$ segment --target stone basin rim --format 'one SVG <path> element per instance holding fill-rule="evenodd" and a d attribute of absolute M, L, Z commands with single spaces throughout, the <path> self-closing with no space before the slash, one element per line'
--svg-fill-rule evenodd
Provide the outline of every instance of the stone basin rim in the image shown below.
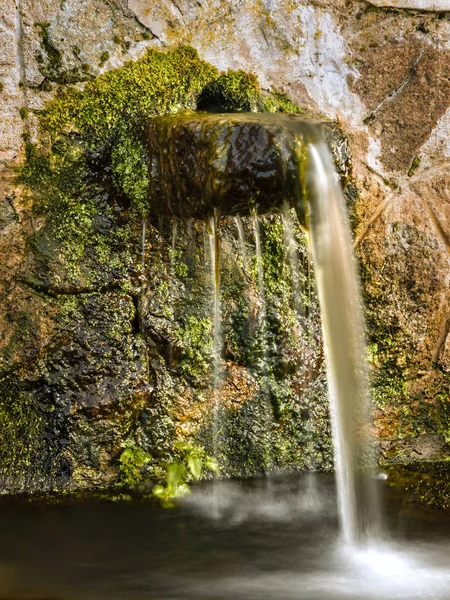
<path fill-rule="evenodd" d="M 304 203 L 304 188 L 301 172 L 307 143 L 325 143 L 340 154 L 337 166 L 341 176 L 348 173 L 348 164 L 341 168 L 340 162 L 348 163 L 349 158 L 345 137 L 334 122 L 310 117 L 276 113 L 216 113 L 185 111 L 151 119 L 148 124 L 148 149 L 152 175 L 150 189 L 149 204 L 154 214 L 206 220 L 216 213 L 226 216 L 263 214 L 280 211 L 286 202 L 296 209 L 301 225 L 306 226 L 306 213 Z M 344 144 L 345 152 L 340 151 Z"/>

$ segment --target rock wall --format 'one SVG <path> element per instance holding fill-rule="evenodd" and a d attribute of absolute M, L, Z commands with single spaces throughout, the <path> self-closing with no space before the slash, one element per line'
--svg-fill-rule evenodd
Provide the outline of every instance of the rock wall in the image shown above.
<path fill-rule="evenodd" d="M 142 273 L 135 266 L 141 262 L 140 228 L 122 225 L 123 207 L 117 206 L 112 216 L 105 213 L 106 197 L 95 198 L 97 209 L 103 216 L 97 225 L 107 240 L 128 236 L 126 252 L 118 243 L 113 248 L 119 259 L 105 271 L 88 257 L 98 275 L 87 285 L 82 273 L 77 285 L 69 284 L 67 268 L 56 265 L 58 248 L 42 240 L 46 220 L 34 212 L 29 192 L 14 182 L 14 168 L 23 161 L 24 139 L 38 140 L 36 113 L 67 84 L 83 85 L 97 75 L 143 55 L 149 47 L 163 49 L 183 43 L 195 46 L 201 57 L 221 69 L 241 69 L 256 74 L 264 89 L 285 95 L 311 113 L 336 120 L 348 134 L 353 160 L 353 180 L 347 192 L 365 293 L 378 422 L 383 460 L 398 461 L 446 457 L 450 435 L 449 386 L 450 358 L 450 194 L 449 190 L 450 78 L 450 9 L 445 2 L 411 2 L 387 2 L 299 0 L 204 0 L 200 2 L 161 0 L 4 0 L 0 14 L 0 90 L 2 117 L 0 124 L 1 193 L 0 198 L 0 363 L 4 414 L 22 424 L 21 429 L 5 439 L 9 490 L 29 488 L 37 455 L 43 475 L 34 482 L 36 489 L 60 485 L 87 487 L 116 481 L 123 443 L 139 444 L 153 427 L 153 449 L 164 443 L 168 414 L 194 410 L 187 400 L 195 387 L 173 391 L 169 402 L 161 390 L 172 389 L 164 377 L 173 343 L 159 320 L 149 350 L 136 315 L 152 320 L 139 305 Z M 163 242 L 155 241 L 166 226 L 154 224 L 152 247 L 171 248 L 170 231 Z M 131 282 L 129 294 L 117 288 L 114 269 Z M 16 450 L 15 434 L 40 443 Z M 304 466 L 318 466 L 319 458 L 302 462 Z M 312 407 L 297 409 L 306 418 Z M 245 363 L 240 383 L 249 377 Z M 174 409 L 173 398 L 187 408 Z M 321 454 L 330 455 L 326 439 Z M 149 298 L 158 293 L 150 286 Z"/>

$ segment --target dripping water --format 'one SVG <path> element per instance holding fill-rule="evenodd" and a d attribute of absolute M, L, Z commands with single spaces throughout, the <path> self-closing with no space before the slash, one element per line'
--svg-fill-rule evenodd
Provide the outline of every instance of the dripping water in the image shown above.
<path fill-rule="evenodd" d="M 248 270 L 248 261 L 247 252 L 246 239 L 244 227 L 242 219 L 239 215 L 234 217 L 234 221 L 238 232 L 239 245 L 240 247 L 244 270 L 247 274 Z"/>
<path fill-rule="evenodd" d="M 260 315 L 263 331 L 265 331 L 266 327 L 267 308 L 266 307 L 266 296 L 264 280 L 264 275 L 262 254 L 261 245 L 261 237 L 259 221 L 257 215 L 253 215 L 252 219 L 254 231 L 256 255 L 257 273 L 258 292 L 260 303 Z"/>
<path fill-rule="evenodd" d="M 141 253 L 142 279 L 141 288 L 140 303 L 140 307 L 138 302 L 136 307 L 137 315 L 137 323 L 139 326 L 140 333 L 144 333 L 144 314 L 146 310 L 146 280 L 145 269 L 146 233 L 146 218 L 144 217 L 142 221 Z"/>
<path fill-rule="evenodd" d="M 267 298 L 266 289 L 264 281 L 264 269 L 262 249 L 260 223 L 257 215 L 253 213 L 252 220 L 255 243 L 255 253 L 257 272 L 257 276 L 258 296 L 260 304 L 260 312 L 259 316 L 260 326 L 260 341 L 261 345 L 260 356 L 260 363 L 258 366 L 260 373 L 260 383 L 265 405 L 264 415 L 265 427 L 270 431 L 272 424 L 272 405 L 270 397 L 271 388 L 270 375 L 269 342 L 269 332 L 267 318 Z M 264 440 L 265 454 L 267 457 L 271 455 L 271 449 L 268 436 Z"/>
<path fill-rule="evenodd" d="M 303 288 L 300 277 L 301 272 L 300 265 L 300 260 L 296 241 L 294 233 L 294 225 L 290 206 L 288 202 L 284 200 L 282 209 L 283 233 L 284 241 L 288 259 L 291 267 L 292 285 L 292 295 L 293 303 L 298 316 L 305 317 L 305 312 L 304 307 L 301 301 L 303 294 Z"/>
<path fill-rule="evenodd" d="M 259 310 L 259 316 L 261 340 L 261 363 L 260 367 L 263 381 L 263 388 L 266 388 L 268 369 L 268 347 L 267 314 L 266 291 L 264 281 L 264 271 L 262 254 L 260 226 L 258 218 L 255 213 L 252 217 L 252 221 L 254 233 L 257 274 L 258 297 L 260 305 Z"/>
<path fill-rule="evenodd" d="M 211 277 L 213 297 L 213 388 L 213 450 L 214 456 L 218 461 L 219 447 L 219 387 L 221 379 L 221 365 L 222 343 L 220 293 L 220 245 L 219 222 L 219 211 L 215 209 L 214 214 L 209 220 L 209 234 Z"/>

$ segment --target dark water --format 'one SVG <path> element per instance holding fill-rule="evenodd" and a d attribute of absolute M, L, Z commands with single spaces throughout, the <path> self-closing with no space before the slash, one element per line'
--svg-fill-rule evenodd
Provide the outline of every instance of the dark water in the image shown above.
<path fill-rule="evenodd" d="M 389 539 L 362 550 L 341 547 L 338 539 L 333 478 L 326 476 L 306 475 L 300 476 L 225 483 L 199 485 L 187 502 L 173 510 L 165 510 L 151 503 L 119 503 L 92 501 L 53 504 L 4 501 L 0 503 L 0 599 L 131 600 L 203 600 L 255 600 L 432 599 L 450 599 L 450 515 L 416 508 L 380 483 L 385 525 L 390 532 Z"/>

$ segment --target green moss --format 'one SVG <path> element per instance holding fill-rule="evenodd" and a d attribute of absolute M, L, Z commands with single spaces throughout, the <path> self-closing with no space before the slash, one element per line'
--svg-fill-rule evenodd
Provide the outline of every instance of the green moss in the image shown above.
<path fill-rule="evenodd" d="M 222 110 L 226 112 L 255 111 L 262 108 L 261 95 L 261 91 L 257 77 L 240 70 L 236 71 L 229 70 L 229 71 L 213 79 L 210 84 L 206 86 L 202 96 L 202 100 L 209 100 L 216 104 Z"/>
<path fill-rule="evenodd" d="M 50 293 L 59 312 L 56 318 L 58 331 L 82 341 L 83 352 L 73 361 L 94 370 L 101 381 L 108 381 L 110 365 L 139 365 L 147 350 L 158 373 L 152 400 L 142 411 L 139 444 L 125 445 L 118 465 L 122 483 L 133 486 L 164 462 L 170 461 L 175 430 L 174 398 L 178 396 L 180 383 L 193 393 L 211 386 L 212 344 L 210 310 L 210 281 L 204 270 L 204 253 L 192 259 L 192 243 L 186 252 L 176 252 L 165 260 L 161 234 L 147 221 L 147 236 L 152 235 L 152 258 L 142 261 L 142 217 L 152 210 L 148 203 L 149 168 L 146 147 L 146 124 L 156 115 L 196 108 L 205 98 L 230 110 L 266 109 L 255 77 L 241 72 L 219 73 L 215 67 L 201 60 L 192 48 L 180 48 L 167 54 L 150 50 L 143 58 L 89 81 L 83 90 L 66 86 L 39 115 L 43 143 L 26 145 L 26 160 L 19 179 L 33 190 L 35 215 L 45 217 L 29 242 L 39 263 L 28 283 L 40 293 Z M 267 290 L 280 310 L 270 316 L 271 344 L 280 331 L 287 332 L 292 315 L 290 287 L 285 284 L 290 275 L 284 264 L 281 221 L 275 219 L 272 229 L 267 231 L 264 254 Z M 280 436 L 273 452 L 267 449 L 270 430 L 262 425 L 251 424 L 240 437 L 235 455 L 243 458 L 248 451 L 251 455 L 245 473 L 264 470 L 277 461 L 276 454 L 288 455 L 294 463 L 295 447 L 286 450 L 286 439 Z M 277 419 L 282 420 L 295 403 L 292 380 L 281 390 L 281 381 L 286 369 L 284 363 L 274 370 L 270 393 Z M 146 316 L 141 301 L 143 268 L 152 288 L 151 301 L 156 317 Z M 247 326 L 247 347 L 239 360 L 246 361 L 262 350 L 260 331 L 254 336 Z M 258 406 L 249 405 L 243 417 L 250 423 L 253 414 L 267 415 L 266 397 L 259 396 Z M 55 348 L 45 360 L 54 361 L 54 373 L 59 373 L 66 357 Z M 153 317 L 172 321 L 159 339 L 153 329 Z M 248 300 L 243 300 L 236 312 L 235 324 L 248 320 Z M 155 334 L 155 349 L 149 343 L 145 352 L 137 343 L 142 341 L 142 321 L 146 335 Z M 120 392 L 124 395 L 135 389 L 127 374 Z M 95 470 L 99 468 L 82 447 L 87 456 L 79 463 Z M 73 437 L 81 441 L 96 434 L 82 430 L 80 425 L 79 433 Z M 240 283 L 224 291 L 236 298 Z M 139 427 L 130 417 L 129 429 L 122 436 L 133 435 L 132 427 Z M 230 430 L 239 425 L 234 414 L 230 413 Z M 24 404 L 30 408 L 33 423 L 35 406 L 28 398 Z M 287 101 L 279 99 L 278 109 L 289 108 Z M 289 348 L 289 335 L 283 337 L 283 348 Z M 18 435 L 26 442 L 28 433 L 19 430 Z M 105 317 L 111 309 L 118 318 Z M 170 272 L 175 276 L 171 283 L 165 275 Z M 196 278 L 193 273 L 196 267 L 202 274 Z M 167 343 L 167 353 L 160 348 Z M 281 269 L 283 281 L 278 281 Z"/>
<path fill-rule="evenodd" d="M 211 373 L 211 361 L 213 348 L 211 332 L 212 327 L 210 319 L 199 319 L 192 315 L 183 318 L 177 335 L 182 345 L 182 353 L 179 368 L 181 374 L 194 382 L 200 383 Z"/>
<path fill-rule="evenodd" d="M 164 53 L 151 50 L 140 60 L 128 63 L 89 82 L 83 91 L 69 86 L 51 102 L 40 115 L 41 128 L 51 139 L 67 149 L 67 154 L 52 152 L 50 160 L 58 169 L 69 163 L 72 144 L 82 148 L 85 154 L 94 153 L 98 162 L 111 164 L 114 182 L 118 191 L 124 194 L 143 213 L 149 178 L 145 142 L 146 121 L 151 117 L 188 108 L 195 109 L 200 102 L 209 101 L 228 111 L 253 110 L 299 110 L 286 97 L 279 94 L 264 106 L 257 78 L 242 71 L 230 71 L 220 75 L 215 67 L 201 60 L 193 48 L 181 47 L 171 52 Z M 44 42 L 49 44 L 48 27 L 40 24 Z"/>
<path fill-rule="evenodd" d="M 413 160 L 409 169 L 408 173 L 408 177 L 412 177 L 415 172 L 419 166 L 420 164 L 420 157 L 416 156 Z"/>
<path fill-rule="evenodd" d="M 144 146 L 139 139 L 135 139 L 124 135 L 116 144 L 111 153 L 111 164 L 114 175 L 114 180 L 118 189 L 122 190 L 128 198 L 132 199 L 135 206 L 142 215 L 148 213 L 148 205 L 147 198 L 148 194 L 149 176 L 147 164 L 148 162 L 148 157 Z"/>
<path fill-rule="evenodd" d="M 268 95 L 264 98 L 263 105 L 263 110 L 267 112 L 277 112 L 293 114 L 304 115 L 306 114 L 306 111 L 301 107 L 293 103 L 285 93 L 275 92 Z"/>
<path fill-rule="evenodd" d="M 101 54 L 100 59 L 99 66 L 101 67 L 109 60 L 110 56 L 109 52 L 107 51 L 106 51 Z"/>
<path fill-rule="evenodd" d="M 52 449 L 53 442 L 48 439 L 47 424 L 52 411 L 35 400 L 32 394 L 20 380 L 20 373 L 10 373 L 0 377 L 0 426 L 2 433 L 0 444 L 0 484 L 7 489 L 11 484 L 16 490 L 18 485 L 27 485 L 29 490 L 36 485 L 38 479 L 43 479 L 50 474 L 48 470 L 52 463 L 47 461 Z"/>
<path fill-rule="evenodd" d="M 25 120 L 28 116 L 29 112 L 27 108 L 25 107 L 21 107 L 23 108 L 20 108 L 19 112 L 21 119 Z"/>
<path fill-rule="evenodd" d="M 189 494 L 190 490 L 188 482 L 197 480 L 209 472 L 219 474 L 219 469 L 218 465 L 214 459 L 206 454 L 203 447 L 187 442 L 175 442 L 174 447 L 176 452 L 181 455 L 178 462 L 166 464 L 161 479 L 161 483 L 155 486 L 152 491 L 152 495 L 160 501 L 167 508 L 173 507 L 173 500 Z"/>
<path fill-rule="evenodd" d="M 131 489 L 139 487 L 143 479 L 143 468 L 145 464 L 151 461 L 151 456 L 146 453 L 134 443 L 124 448 L 119 460 L 119 474 L 121 483 Z"/>

